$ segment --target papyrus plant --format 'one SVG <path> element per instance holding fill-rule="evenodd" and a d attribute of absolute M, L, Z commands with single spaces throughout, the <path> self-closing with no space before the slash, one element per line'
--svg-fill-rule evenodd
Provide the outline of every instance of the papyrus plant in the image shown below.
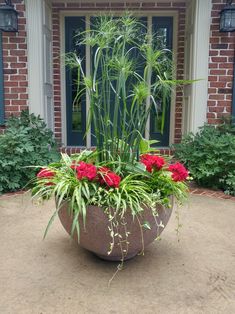
<path fill-rule="evenodd" d="M 90 107 L 87 124 L 87 131 L 90 127 L 95 138 L 99 161 L 105 161 L 110 160 L 110 154 L 115 159 L 117 158 L 124 162 L 132 162 L 139 159 L 139 149 L 144 136 L 149 116 L 152 108 L 157 112 L 160 105 L 162 109 L 162 131 L 164 126 L 165 113 L 172 91 L 172 87 L 186 83 L 186 82 L 173 79 L 172 62 L 171 52 L 166 49 L 158 50 L 157 38 L 153 35 L 149 36 L 147 28 L 141 20 L 128 14 L 118 18 L 110 16 L 99 16 L 91 25 L 90 30 L 80 34 L 80 45 L 87 45 L 91 50 L 91 74 L 85 74 L 85 61 L 80 56 L 73 52 L 66 55 L 66 64 L 73 69 L 77 69 L 77 89 L 76 102 L 85 92 L 89 98 Z"/>

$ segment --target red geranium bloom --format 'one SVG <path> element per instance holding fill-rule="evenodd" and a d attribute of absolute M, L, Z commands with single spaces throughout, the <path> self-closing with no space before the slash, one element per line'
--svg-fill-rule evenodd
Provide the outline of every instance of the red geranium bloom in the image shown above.
<path fill-rule="evenodd" d="M 77 178 L 80 180 L 84 178 L 86 178 L 91 181 L 96 178 L 97 172 L 97 168 L 92 164 L 86 163 L 82 161 L 76 166 L 77 176 Z"/>
<path fill-rule="evenodd" d="M 146 166 L 146 170 L 151 173 L 154 170 L 158 170 L 162 169 L 165 163 L 165 162 L 164 158 L 159 156 L 147 154 L 143 154 L 140 159 L 142 163 Z"/>
<path fill-rule="evenodd" d="M 188 176 L 189 172 L 188 171 L 181 163 L 178 162 L 169 166 L 168 170 L 172 172 L 172 179 L 176 182 L 180 181 L 184 181 Z"/>
<path fill-rule="evenodd" d="M 38 172 L 37 177 L 40 178 L 53 178 L 55 174 L 55 172 L 51 170 L 47 169 L 43 168 L 45 169 L 42 169 Z"/>
<path fill-rule="evenodd" d="M 121 181 L 121 177 L 116 174 L 117 173 L 112 172 L 109 168 L 105 167 L 101 167 L 100 166 L 99 171 L 101 174 L 99 176 L 99 181 L 101 184 L 105 184 L 110 187 L 118 188 L 119 186 Z"/>
<path fill-rule="evenodd" d="M 55 173 L 54 171 L 47 169 L 43 168 L 45 169 L 42 169 L 38 172 L 37 177 L 39 179 L 46 178 L 50 179 L 54 177 Z M 44 183 L 46 184 L 44 185 L 51 186 L 55 184 L 51 182 L 47 182 L 48 183 Z"/>

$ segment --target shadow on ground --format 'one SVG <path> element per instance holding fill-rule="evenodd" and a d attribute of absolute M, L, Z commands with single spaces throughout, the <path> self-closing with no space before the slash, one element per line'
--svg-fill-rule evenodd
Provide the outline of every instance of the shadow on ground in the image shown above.
<path fill-rule="evenodd" d="M 192 196 L 189 202 L 180 211 L 180 218 L 183 225 L 180 234 L 180 242 L 178 242 L 175 230 L 177 224 L 174 215 L 163 234 L 161 241 L 155 242 L 147 248 L 145 254 L 125 263 L 124 271 L 119 272 L 108 288 L 108 283 L 116 269 L 118 263 L 106 262 L 79 247 L 68 237 L 57 219 L 48 233 L 46 240 L 42 241 L 42 236 L 48 220 L 54 209 L 53 202 L 42 205 L 33 205 L 27 196 L 0 197 L 0 237 L 1 241 L 0 250 L 0 313 L 44 314 L 57 313 L 65 314 L 90 313 L 159 313 L 163 314 L 180 313 L 235 313 L 235 230 L 234 226 L 235 218 L 235 202 L 227 200 L 221 200 L 200 196 Z"/>

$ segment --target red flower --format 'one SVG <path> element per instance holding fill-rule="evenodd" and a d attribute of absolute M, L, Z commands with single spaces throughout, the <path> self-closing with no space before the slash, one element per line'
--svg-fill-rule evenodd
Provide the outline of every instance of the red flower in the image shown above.
<path fill-rule="evenodd" d="M 189 172 L 188 171 L 182 164 L 178 162 L 178 163 L 173 164 L 169 166 L 168 170 L 172 172 L 172 179 L 176 182 L 180 181 L 184 181 L 188 176 Z"/>
<path fill-rule="evenodd" d="M 151 173 L 154 168 L 154 170 L 158 170 L 162 169 L 165 163 L 165 162 L 164 158 L 159 156 L 147 154 L 143 154 L 140 159 L 142 163 L 146 166 L 146 170 Z"/>
<path fill-rule="evenodd" d="M 37 177 L 39 179 L 46 178 L 50 179 L 54 177 L 55 173 L 55 172 L 48 169 L 44 169 L 46 168 L 42 169 L 38 172 Z M 44 185 L 51 186 L 55 184 L 51 182 L 47 182 L 48 183 L 44 183 L 46 184 Z"/>
<path fill-rule="evenodd" d="M 55 172 L 48 169 L 44 169 L 46 168 L 42 169 L 41 169 L 37 175 L 38 178 L 53 178 L 55 174 Z"/>
<path fill-rule="evenodd" d="M 99 181 L 101 184 L 105 184 L 110 187 L 118 188 L 120 184 L 121 179 L 122 178 L 115 173 L 113 172 L 108 168 L 106 167 L 100 167 L 98 171 L 100 172 L 99 179 Z"/>
<path fill-rule="evenodd" d="M 77 178 L 80 180 L 84 178 L 86 178 L 91 181 L 96 178 L 97 172 L 97 168 L 92 164 L 86 163 L 82 161 L 76 166 L 74 166 L 77 172 Z"/>

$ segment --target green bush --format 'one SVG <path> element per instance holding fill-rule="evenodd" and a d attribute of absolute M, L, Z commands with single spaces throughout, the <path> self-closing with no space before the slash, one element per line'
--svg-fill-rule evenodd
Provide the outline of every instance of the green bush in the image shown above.
<path fill-rule="evenodd" d="M 223 189 L 226 194 L 235 195 L 235 140 L 234 129 L 232 125 L 225 124 L 217 128 L 214 126 L 206 125 L 200 129 L 198 133 L 194 134 L 191 133 L 183 138 L 182 143 L 174 145 L 175 151 L 175 157 L 185 164 L 188 168 L 194 180 L 200 185 L 206 187 Z"/>
<path fill-rule="evenodd" d="M 39 166 L 59 159 L 59 154 L 57 151 L 57 146 L 55 140 L 54 141 L 52 131 L 47 128 L 45 123 L 41 118 L 31 114 L 29 115 L 27 111 L 23 111 L 19 117 L 15 117 L 13 116 L 8 119 L 6 126 L 7 127 L 5 133 L 0 135 L 0 193 L 18 190 L 22 188 L 27 184 L 29 180 L 33 178 L 38 169 L 27 167 L 28 166 Z"/>

